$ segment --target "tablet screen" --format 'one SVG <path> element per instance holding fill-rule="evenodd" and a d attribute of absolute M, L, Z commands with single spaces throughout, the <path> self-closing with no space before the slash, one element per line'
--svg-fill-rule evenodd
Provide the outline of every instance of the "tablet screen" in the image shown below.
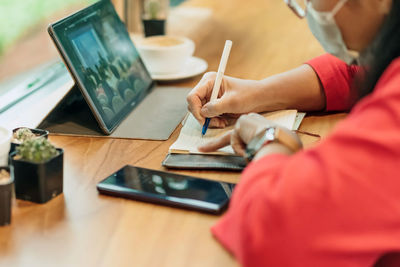
<path fill-rule="evenodd" d="M 66 61 L 79 84 L 89 103 L 110 133 L 147 94 L 152 87 L 153 82 L 130 38 L 123 23 L 121 22 L 112 5 L 109 1 L 101 1 L 65 19 L 53 24 L 53 31 Z"/>

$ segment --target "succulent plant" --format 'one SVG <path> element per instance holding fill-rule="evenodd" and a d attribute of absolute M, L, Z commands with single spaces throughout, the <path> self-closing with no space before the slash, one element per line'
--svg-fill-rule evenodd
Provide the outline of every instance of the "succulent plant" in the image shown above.
<path fill-rule="evenodd" d="M 161 19 L 161 16 L 163 16 L 163 4 L 164 4 L 162 0 L 146 0 L 144 3 L 144 12 L 146 19 Z"/>
<path fill-rule="evenodd" d="M 32 162 L 39 163 L 45 162 L 58 155 L 59 153 L 55 147 L 44 137 L 41 137 L 29 140 L 25 140 L 21 145 L 17 147 L 16 159 L 20 159 Z"/>
<path fill-rule="evenodd" d="M 149 12 L 150 16 L 152 19 L 156 19 L 158 14 L 159 7 L 159 3 L 156 1 L 149 1 Z"/>
<path fill-rule="evenodd" d="M 35 138 L 37 136 L 28 128 L 23 127 L 14 132 L 13 137 L 13 142 L 16 143 L 22 143 L 23 141 Z"/>

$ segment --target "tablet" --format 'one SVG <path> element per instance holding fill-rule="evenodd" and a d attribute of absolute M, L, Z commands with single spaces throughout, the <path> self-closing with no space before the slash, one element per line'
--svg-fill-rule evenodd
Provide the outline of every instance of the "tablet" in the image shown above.
<path fill-rule="evenodd" d="M 114 130 L 124 119 L 143 99 L 153 88 L 155 84 L 145 67 L 136 49 L 133 44 L 125 27 L 118 16 L 110 0 L 102 0 L 76 13 L 53 24 L 49 25 L 48 30 L 66 65 L 82 93 L 101 129 L 106 134 L 111 134 Z"/>
<path fill-rule="evenodd" d="M 234 184 L 209 180 L 160 171 L 131 166 L 126 166 L 97 184 L 97 188 L 100 193 L 120 197 L 149 202 L 176 207 L 196 210 L 209 213 L 218 214 L 227 208 L 232 192 L 234 188 Z"/>

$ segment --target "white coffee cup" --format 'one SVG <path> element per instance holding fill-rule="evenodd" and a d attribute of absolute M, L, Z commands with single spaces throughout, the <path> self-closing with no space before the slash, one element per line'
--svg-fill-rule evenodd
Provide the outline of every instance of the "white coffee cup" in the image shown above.
<path fill-rule="evenodd" d="M 167 36 L 152 36 L 137 41 L 136 45 L 145 65 L 152 74 L 169 74 L 178 73 L 185 68 L 187 60 L 192 56 L 195 49 L 195 45 L 193 41 L 185 37 L 177 36 Z"/>
<path fill-rule="evenodd" d="M 3 127 L 0 126 L 0 166 L 7 166 L 8 164 L 8 154 L 10 150 L 12 134 L 12 131 Z"/>

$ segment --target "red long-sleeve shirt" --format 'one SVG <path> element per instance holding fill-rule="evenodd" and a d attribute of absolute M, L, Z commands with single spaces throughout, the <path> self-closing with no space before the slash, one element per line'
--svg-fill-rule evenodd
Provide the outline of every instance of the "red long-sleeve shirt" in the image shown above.
<path fill-rule="evenodd" d="M 213 235 L 245 266 L 265 266 L 340 267 L 373 266 L 380 257 L 389 252 L 400 251 L 400 58 L 393 61 L 381 77 L 374 91 L 355 105 L 346 119 L 339 123 L 330 135 L 313 148 L 307 149 L 290 156 L 276 154 L 266 156 L 250 164 L 242 174 L 241 180 L 235 189 L 228 211 L 212 229 Z M 327 102 L 327 110 L 342 110 L 350 107 L 350 88 L 356 67 L 350 67 L 331 55 L 324 55 L 309 62 L 318 75 L 324 88 Z M 392 266 L 400 266 L 399 257 L 390 257 Z"/>

